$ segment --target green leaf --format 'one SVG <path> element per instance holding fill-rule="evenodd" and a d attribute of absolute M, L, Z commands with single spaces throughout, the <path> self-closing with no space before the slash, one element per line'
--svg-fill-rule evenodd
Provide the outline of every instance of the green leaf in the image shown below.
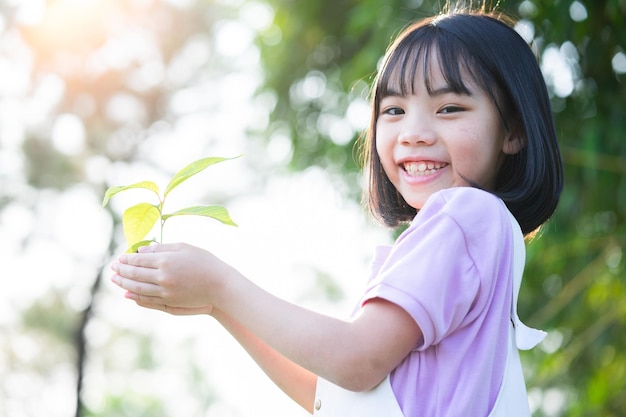
<path fill-rule="evenodd" d="M 164 197 L 177 186 L 181 183 L 189 178 L 194 175 L 200 172 L 210 166 L 223 161 L 238 158 L 239 156 L 231 158 L 217 157 L 209 157 L 201 159 L 191 163 L 182 169 L 177 173 L 175 175 L 168 184 L 164 193 Z"/>
<path fill-rule="evenodd" d="M 152 240 L 143 240 L 136 243 L 130 246 L 126 251 L 126 253 L 135 253 L 137 252 L 139 247 L 146 246 L 148 246 L 157 240 L 153 239 L 150 239 Z"/>
<path fill-rule="evenodd" d="M 143 181 L 125 186 L 113 186 L 109 188 L 106 192 L 102 203 L 102 207 L 105 207 L 109 203 L 110 198 L 122 191 L 129 190 L 127 189 L 141 188 L 146 189 L 152 191 L 159 197 L 159 188 L 157 184 L 151 181 Z"/>
<path fill-rule="evenodd" d="M 155 206 L 148 203 L 140 203 L 129 208 L 124 212 L 122 220 L 124 232 L 127 242 L 131 246 L 140 241 L 151 231 L 160 216 L 159 209 Z"/>
<path fill-rule="evenodd" d="M 228 212 L 224 207 L 220 206 L 195 206 L 182 209 L 170 214 L 166 214 L 162 216 L 163 221 L 171 217 L 185 215 L 195 215 L 209 217 L 217 220 L 227 225 L 237 226 L 235 222 L 231 218 Z"/>

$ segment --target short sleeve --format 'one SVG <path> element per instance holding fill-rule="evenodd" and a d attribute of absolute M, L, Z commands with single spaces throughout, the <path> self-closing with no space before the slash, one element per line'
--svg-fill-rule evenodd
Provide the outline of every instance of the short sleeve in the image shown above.
<path fill-rule="evenodd" d="M 468 187 L 460 187 L 446 190 L 433 194 L 405 232 L 396 241 L 384 262 L 370 283 L 361 304 L 375 298 L 381 298 L 397 304 L 411 315 L 423 332 L 423 339 L 416 349 L 421 350 L 437 343 L 478 316 L 489 300 L 495 284 L 502 246 L 499 242 L 506 233 L 510 233 L 508 218 L 504 217 L 506 223 L 502 224 L 502 217 L 507 215 L 505 206 L 498 198 L 486 192 Z"/>

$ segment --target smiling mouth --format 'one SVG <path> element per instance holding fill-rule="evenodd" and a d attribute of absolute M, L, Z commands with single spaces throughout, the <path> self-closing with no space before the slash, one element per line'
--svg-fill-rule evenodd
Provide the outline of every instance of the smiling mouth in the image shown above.
<path fill-rule="evenodd" d="M 402 164 L 403 168 L 409 175 L 414 176 L 422 176 L 431 174 L 447 166 L 449 164 L 440 162 L 426 161 L 422 161 L 418 162 L 407 162 Z"/>

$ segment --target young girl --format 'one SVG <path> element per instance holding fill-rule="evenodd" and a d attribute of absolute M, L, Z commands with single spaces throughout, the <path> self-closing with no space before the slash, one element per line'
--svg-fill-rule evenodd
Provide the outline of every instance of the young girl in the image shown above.
<path fill-rule="evenodd" d="M 303 407 L 317 415 L 345 417 L 526 416 L 530 415 L 518 351 L 538 344 L 544 333 L 524 326 L 515 312 L 524 259 L 523 235 L 532 234 L 554 212 L 563 183 L 562 166 L 545 85 L 535 58 L 522 38 L 497 16 L 482 12 L 456 12 L 430 18 L 407 28 L 389 48 L 374 86 L 372 119 L 365 145 L 370 207 L 375 216 L 388 226 L 411 222 L 392 247 L 377 248 L 372 276 L 354 315 L 348 319 L 333 318 L 302 308 L 271 295 L 207 251 L 184 244 L 165 244 L 142 248 L 138 254 L 123 254 L 113 266 L 113 282 L 127 291 L 125 296 L 141 306 L 176 314 L 210 314 L 233 335 L 280 388 Z"/>

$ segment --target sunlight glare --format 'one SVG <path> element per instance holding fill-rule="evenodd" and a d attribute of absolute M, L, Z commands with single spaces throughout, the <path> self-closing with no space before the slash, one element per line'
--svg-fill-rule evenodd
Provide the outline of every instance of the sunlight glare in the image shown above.
<path fill-rule="evenodd" d="M 25 125 L 24 127 L 25 107 L 23 102 L 15 99 L 7 98 L 0 101 L 0 147 L 3 151 L 10 150 L 19 152 L 25 138 Z M 0 172 L 7 168 L 6 166 L 0 166 Z"/>
<path fill-rule="evenodd" d="M 240 22 L 234 21 L 223 21 L 218 26 L 215 36 L 216 47 L 219 54 L 226 57 L 240 57 L 253 44 L 254 35 L 250 28 L 246 25 Z"/>
<path fill-rule="evenodd" d="M 530 387 L 527 394 L 529 405 L 530 410 L 532 416 L 540 408 L 542 399 L 542 393 L 541 389 L 534 387 Z"/>
<path fill-rule="evenodd" d="M 369 102 L 367 100 L 360 98 L 355 98 L 349 105 L 346 114 L 348 120 L 352 126 L 355 131 L 359 132 L 365 129 L 369 124 L 371 111 Z"/>
<path fill-rule="evenodd" d="M 56 199 L 53 206 L 49 206 L 50 216 L 50 229 L 58 244 L 62 245 L 74 256 L 82 260 L 97 259 L 106 252 L 108 242 L 100 237 L 109 235 L 112 225 L 109 217 L 97 215 L 100 211 L 100 196 L 96 195 L 94 190 L 87 185 L 81 184 L 68 189 Z"/>
<path fill-rule="evenodd" d="M 567 399 L 565 392 L 557 388 L 552 388 L 544 391 L 541 409 L 545 415 L 550 416 L 557 416 L 561 414 L 565 407 Z"/>
<path fill-rule="evenodd" d="M 165 78 L 165 69 L 161 60 L 156 58 L 145 61 L 141 66 L 130 73 L 127 78 L 127 83 L 129 87 L 138 92 L 145 92 L 162 84 Z"/>
<path fill-rule="evenodd" d="M 109 119 L 120 124 L 145 120 L 147 116 L 147 111 L 143 102 L 133 95 L 125 92 L 119 92 L 111 96 L 106 105 L 106 114 Z"/>
<path fill-rule="evenodd" d="M 63 154 L 70 156 L 75 156 L 81 154 L 85 148 L 85 140 L 86 132 L 84 124 L 80 118 L 73 114 L 60 114 L 55 120 L 52 128 L 51 135 L 52 143 L 56 150 Z"/>
<path fill-rule="evenodd" d="M 27 93 L 32 86 L 32 82 L 30 76 L 33 65 L 33 56 L 21 38 L 14 33 L 3 34 L 3 41 L 5 47 L 2 51 L 0 58 L 0 74 L 3 74 L 0 78 L 0 93 L 4 97 L 21 95 Z"/>
<path fill-rule="evenodd" d="M 515 24 L 514 28 L 517 33 L 527 42 L 525 43 L 531 44 L 534 39 L 535 33 L 535 27 L 532 21 L 525 19 L 521 19 Z"/>
<path fill-rule="evenodd" d="M 24 24 L 29 25 L 33 25 L 38 23 L 42 21 L 44 17 L 46 8 L 46 0 L 33 0 L 22 2 L 19 0 L 13 0 L 8 2 L 10 3 L 14 2 L 19 7 L 15 15 L 18 22 Z"/>
<path fill-rule="evenodd" d="M 28 101 L 27 118 L 29 124 L 35 126 L 46 121 L 53 110 L 62 99 L 66 89 L 66 85 L 63 79 L 59 76 L 55 74 L 49 73 L 42 77 L 36 86 L 34 91 Z"/>
<path fill-rule="evenodd" d="M 351 125 L 344 117 L 340 117 L 330 113 L 321 113 L 318 119 L 317 128 L 321 133 L 327 136 L 336 144 L 342 146 L 348 144 L 354 135 L 354 131 Z"/>
<path fill-rule="evenodd" d="M 274 11 L 270 5 L 257 2 L 247 2 L 242 5 L 240 12 L 240 19 L 256 31 L 263 31 L 271 25 L 274 18 Z"/>
<path fill-rule="evenodd" d="M 564 341 L 564 337 L 563 333 L 556 329 L 552 329 L 548 334 L 539 346 L 542 350 L 548 354 L 553 354 L 562 347 Z"/>
<path fill-rule="evenodd" d="M 93 183 L 105 183 L 106 177 L 106 170 L 110 164 L 110 160 L 106 157 L 101 155 L 95 155 L 90 157 L 86 160 L 85 167 L 85 172 L 87 179 Z"/>
<path fill-rule="evenodd" d="M 272 164 L 281 165 L 287 164 L 291 160 L 293 153 L 293 146 L 287 129 L 280 129 L 272 135 L 270 140 L 266 147 L 267 156 Z"/>
<path fill-rule="evenodd" d="M 176 53 L 170 61 L 167 67 L 166 80 L 175 86 L 188 84 L 195 74 L 203 68 L 210 58 L 210 38 L 204 34 L 198 34 L 187 39 L 184 45 Z"/>
<path fill-rule="evenodd" d="M 116 2 L 108 0 L 60 0 L 47 3 L 41 0 L 26 2 L 17 12 L 21 22 L 25 25 L 24 30 L 28 41 L 41 53 L 54 53 L 61 50 L 76 52 L 87 52 L 99 45 L 106 39 L 106 30 L 107 19 L 111 14 Z"/>
<path fill-rule="evenodd" d="M 569 12 L 571 19 L 576 22 L 580 22 L 586 20 L 588 16 L 587 8 L 579 1 L 575 1 L 570 4 Z"/>
<path fill-rule="evenodd" d="M 307 100 L 311 100 L 316 99 L 322 97 L 326 90 L 327 81 L 324 73 L 317 71 L 311 71 L 305 78 L 302 82 L 301 91 Z"/>
<path fill-rule="evenodd" d="M 147 30 L 134 27 L 130 27 L 122 29 L 118 29 L 115 35 L 109 36 L 105 43 L 94 53 L 90 60 L 90 65 L 94 70 L 96 74 L 110 69 L 119 70 L 131 67 L 138 63 L 143 63 L 152 61 L 156 59 L 160 61 L 160 53 L 156 46 L 156 42 L 151 33 Z"/>
<path fill-rule="evenodd" d="M 531 18 L 535 16 L 537 12 L 537 7 L 532 1 L 528 0 L 523 0 L 518 7 L 519 14 L 526 18 Z"/>
<path fill-rule="evenodd" d="M 562 98 L 567 97 L 573 93 L 576 81 L 578 81 L 578 56 L 575 47 L 569 42 L 565 42 L 560 48 L 554 45 L 550 45 L 543 51 L 541 62 L 541 68 L 544 74 L 547 83 L 553 93 Z"/>
<path fill-rule="evenodd" d="M 612 61 L 611 60 L 613 70 L 618 74 L 626 74 L 626 55 L 625 53 L 620 51 L 613 56 Z"/>
<path fill-rule="evenodd" d="M 35 226 L 35 219 L 34 214 L 27 206 L 14 202 L 6 205 L 0 213 L 0 235 L 4 237 L 0 241 L 0 252 L 6 254 L 10 254 L 17 250 L 17 246 L 12 248 L 7 244 L 10 242 L 22 242 L 28 238 L 32 233 Z"/>

